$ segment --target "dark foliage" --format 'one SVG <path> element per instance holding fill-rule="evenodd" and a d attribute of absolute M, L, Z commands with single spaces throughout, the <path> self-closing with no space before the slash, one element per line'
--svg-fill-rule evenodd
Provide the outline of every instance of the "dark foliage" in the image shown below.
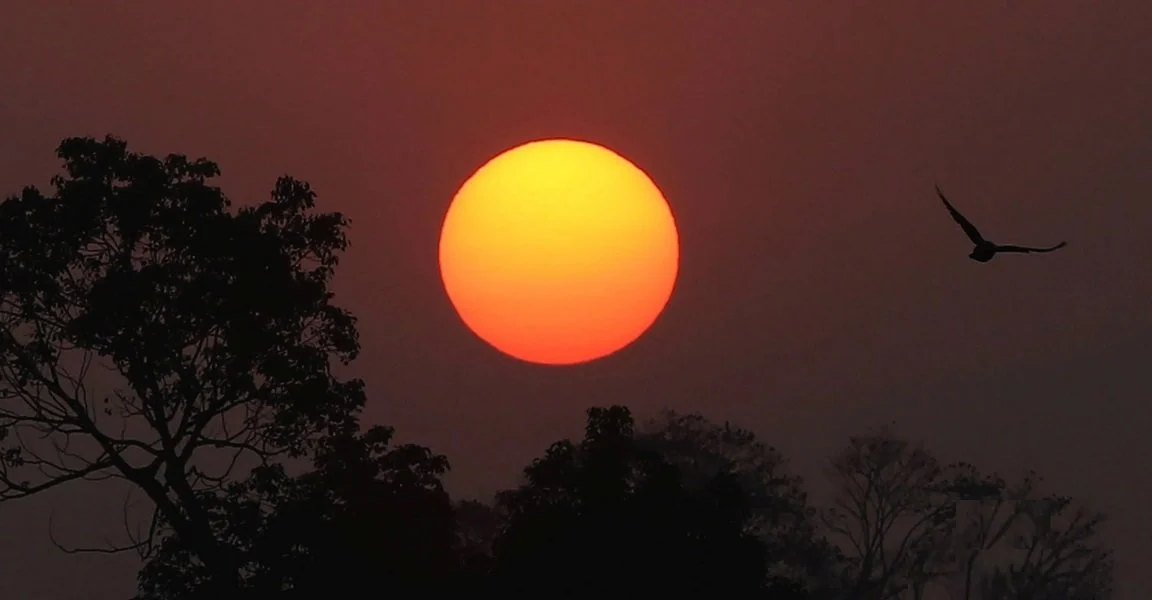
<path fill-rule="evenodd" d="M 315 438 L 354 432 L 356 414 L 364 399 L 360 381 L 341 381 L 330 372 L 331 360 L 350 361 L 359 352 L 353 317 L 330 303 L 329 283 L 340 251 L 346 247 L 343 216 L 312 212 L 315 196 L 308 185 L 286 177 L 278 180 L 269 201 L 232 212 L 224 195 L 207 181 L 219 173 L 214 163 L 172 155 L 162 159 L 128 152 L 124 141 L 68 138 L 57 149 L 67 172 L 54 178 L 54 196 L 30 187 L 0 204 L 0 435 L 6 448 L 0 458 L 0 499 L 22 498 L 79 479 L 119 478 L 144 493 L 156 509 L 151 529 L 128 545 L 147 555 L 161 522 L 180 535 L 222 580 L 235 578 L 237 558 L 214 536 L 204 499 L 227 485 L 236 464 L 265 462 L 276 456 L 306 454 Z"/>
<path fill-rule="evenodd" d="M 507 523 L 494 546 L 495 582 L 502 592 L 561 594 L 574 597 L 592 594 L 632 594 L 657 597 L 667 594 L 722 594 L 737 597 L 767 597 L 765 545 L 743 528 L 749 517 L 749 500 L 737 478 L 723 472 L 714 476 L 699 490 L 685 487 L 680 471 L 656 452 L 640 448 L 634 437 L 632 419 L 626 407 L 589 410 L 585 439 L 578 444 L 560 441 L 525 470 L 526 483 L 499 496 L 497 504 Z"/>
<path fill-rule="evenodd" d="M 240 598 L 311 598 L 358 593 L 381 585 L 395 592 L 445 593 L 461 591 L 469 583 L 458 555 L 453 507 L 439 480 L 449 466 L 445 458 L 415 445 L 391 446 L 392 429 L 377 427 L 360 436 L 341 436 L 328 440 L 317 452 L 311 472 L 291 478 L 280 465 L 258 468 L 247 481 L 230 485 L 226 492 L 205 499 L 211 513 L 213 529 L 243 558 Z M 164 539 L 156 556 L 140 574 L 141 600 L 212 598 L 214 591 L 206 584 L 210 575 L 178 535 Z"/>
<path fill-rule="evenodd" d="M 748 502 L 748 517 L 743 530 L 754 535 L 764 544 L 768 557 L 769 576 L 796 582 L 817 596 L 830 591 L 828 583 L 836 578 L 842 560 L 838 550 L 819 535 L 815 509 L 810 503 L 801 479 L 789 472 L 787 460 L 778 450 L 759 441 L 754 433 L 727 423 L 716 424 L 699 414 L 680 414 L 673 411 L 663 411 L 658 418 L 650 420 L 637 432 L 637 441 L 641 447 L 657 452 L 680 470 L 685 486 L 698 489 L 719 475 L 732 476 L 739 482 Z"/>

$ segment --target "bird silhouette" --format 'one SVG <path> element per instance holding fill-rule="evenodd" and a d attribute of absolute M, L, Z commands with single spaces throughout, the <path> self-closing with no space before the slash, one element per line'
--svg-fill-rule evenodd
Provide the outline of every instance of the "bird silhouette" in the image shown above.
<path fill-rule="evenodd" d="M 983 263 L 989 261 L 998 253 L 1006 252 L 1021 253 L 1037 253 L 1050 252 L 1064 247 L 1067 243 L 1062 241 L 1057 245 L 1045 248 L 1039 248 L 1014 245 L 1000 245 L 985 239 L 975 226 L 956 210 L 944 195 L 937 185 L 936 191 L 953 218 L 976 246 L 969 255 L 970 259 Z"/>

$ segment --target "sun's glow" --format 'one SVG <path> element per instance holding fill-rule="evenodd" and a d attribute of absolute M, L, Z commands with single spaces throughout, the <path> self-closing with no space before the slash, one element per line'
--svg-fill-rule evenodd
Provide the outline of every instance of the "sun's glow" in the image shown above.
<path fill-rule="evenodd" d="M 555 139 L 530 142 L 507 151 L 481 166 L 461 187 L 449 207 L 441 232 L 439 255 L 441 275 L 448 296 L 464 323 L 479 337 L 506 354 L 532 363 L 573 364 L 604 357 L 632 343 L 652 325 L 670 298 L 677 275 L 679 256 L 678 237 L 672 213 L 661 191 L 643 171 L 618 154 L 595 144 L 574 140 Z"/>

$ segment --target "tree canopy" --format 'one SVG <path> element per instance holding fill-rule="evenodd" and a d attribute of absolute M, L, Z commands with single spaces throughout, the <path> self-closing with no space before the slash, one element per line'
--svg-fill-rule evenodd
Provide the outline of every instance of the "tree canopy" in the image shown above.
<path fill-rule="evenodd" d="M 248 479 L 230 484 L 223 493 L 206 493 L 204 500 L 212 519 L 212 528 L 242 559 L 239 598 L 313 598 L 336 594 L 353 594 L 378 585 L 396 592 L 459 593 L 468 581 L 458 550 L 455 514 L 440 479 L 449 467 L 446 458 L 418 445 L 392 445 L 393 430 L 377 425 L 361 435 L 342 435 L 326 440 L 317 448 L 310 471 L 291 477 L 282 465 L 259 466 Z M 179 535 L 170 535 L 160 544 L 157 553 L 140 573 L 141 600 L 169 600 L 213 596 L 214 591 L 206 584 L 212 574 L 197 563 L 189 546 Z"/>
<path fill-rule="evenodd" d="M 66 138 L 57 149 L 66 171 L 51 180 L 56 192 L 48 196 L 32 186 L 0 203 L 0 437 L 5 445 L 0 464 L 0 499 L 22 498 L 81 479 L 120 478 L 145 494 L 157 510 L 151 531 L 127 546 L 147 552 L 161 522 L 179 534 L 220 578 L 234 578 L 237 561 L 215 537 L 202 491 L 223 489 L 237 463 L 263 463 L 277 455 L 304 455 L 318 436 L 353 432 L 364 397 L 361 382 L 336 378 L 331 362 L 353 360 L 359 349 L 352 315 L 332 304 L 329 284 L 340 252 L 348 245 L 341 214 L 313 212 L 315 195 L 308 185 L 285 176 L 277 181 L 268 201 L 236 210 L 210 179 L 220 173 L 213 162 L 176 155 L 159 158 L 129 152 L 123 140 Z"/>
<path fill-rule="evenodd" d="M 847 560 L 847 589 L 852 596 L 884 599 L 921 598 L 929 588 L 939 589 L 956 598 L 1101 599 L 1110 597 L 1113 565 L 1111 554 L 1098 537 L 1103 515 L 1076 505 L 1067 497 L 1040 493 L 1037 478 L 1032 474 L 1013 484 L 995 474 L 983 474 L 970 463 L 943 464 L 928 450 L 885 429 L 854 437 L 831 460 L 830 470 L 837 492 L 822 516 L 829 535 L 842 549 Z"/>
<path fill-rule="evenodd" d="M 507 522 L 494 547 L 495 575 L 507 591 L 529 591 L 562 579 L 567 590 L 580 595 L 614 593 L 628 594 L 719 593 L 760 598 L 767 590 L 765 546 L 744 529 L 751 507 L 738 479 L 727 473 L 717 473 L 696 490 L 685 485 L 680 471 L 660 454 L 640 447 L 636 442 L 631 414 L 625 407 L 589 409 L 585 437 L 579 444 L 561 440 L 525 469 L 525 483 L 498 496 L 497 505 Z"/>

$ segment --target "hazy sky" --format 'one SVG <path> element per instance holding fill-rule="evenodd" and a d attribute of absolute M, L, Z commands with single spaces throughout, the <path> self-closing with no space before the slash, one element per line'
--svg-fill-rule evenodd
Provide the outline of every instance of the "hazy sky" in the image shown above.
<path fill-rule="evenodd" d="M 520 468 L 558 437 L 579 434 L 587 406 L 626 403 L 642 417 L 666 406 L 752 427 L 809 475 L 849 435 L 892 420 L 948 459 L 966 459 L 988 469 L 1038 469 L 1059 490 L 1112 514 L 1108 536 L 1118 552 L 1121 599 L 1152 595 L 1152 555 L 1149 379 L 1152 228 L 1152 3 L 1141 0 L 1097 2 L 587 1 L 371 1 L 339 3 L 223 0 L 182 3 L 0 2 L 0 194 L 46 182 L 59 166 L 53 149 L 64 136 L 116 134 L 138 151 L 206 156 L 220 162 L 226 192 L 239 203 L 265 200 L 277 175 L 288 173 L 315 185 L 323 208 L 348 214 L 352 244 L 338 276 L 339 301 L 359 316 L 364 353 L 352 371 L 368 383 L 367 422 L 395 425 L 401 437 L 449 454 L 454 492 L 477 495 L 514 483 Z M 436 267 L 439 226 L 455 189 L 481 162 L 517 143 L 556 135 L 607 144 L 645 169 L 664 190 L 678 222 L 682 259 L 678 285 L 664 315 L 639 342 L 610 358 L 578 367 L 544 369 L 507 358 L 468 333 L 444 295 Z M 131 593 L 136 563 L 129 557 L 63 555 L 47 541 L 47 517 L 55 511 L 57 533 L 73 544 L 115 534 L 119 498 L 75 485 L 49 497 L 0 507 L 0 595 L 13 598 L 115 600 Z M 971 247 L 933 194 L 934 182 L 993 239 L 1043 245 L 1067 238 L 1069 248 L 1050 255 L 1002 257 L 982 266 L 965 258 Z"/>

